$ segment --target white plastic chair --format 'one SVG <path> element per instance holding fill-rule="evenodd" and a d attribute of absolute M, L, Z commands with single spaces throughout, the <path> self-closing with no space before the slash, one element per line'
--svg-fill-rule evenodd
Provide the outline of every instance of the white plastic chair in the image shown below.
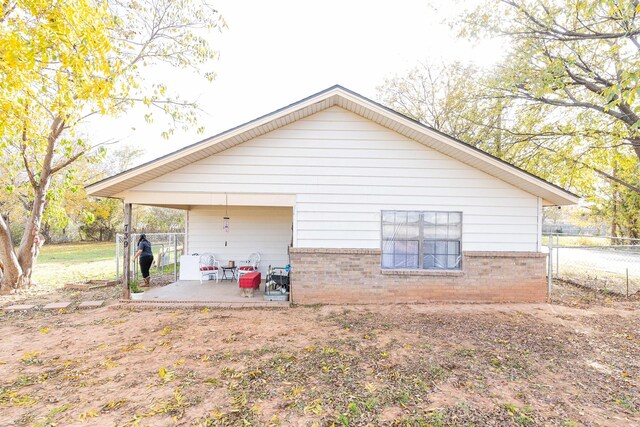
<path fill-rule="evenodd" d="M 248 273 L 257 271 L 259 266 L 260 260 L 261 258 L 259 253 L 255 252 L 256 253 L 251 253 L 246 261 L 241 261 L 241 264 L 245 264 L 238 267 L 237 275 L 238 277 L 238 284 L 241 277 Z"/>
<path fill-rule="evenodd" d="M 200 255 L 199 265 L 200 273 L 200 282 L 202 285 L 203 277 L 207 277 L 210 281 L 213 275 L 217 283 L 219 279 L 219 274 L 220 266 L 214 255 L 206 253 Z"/>

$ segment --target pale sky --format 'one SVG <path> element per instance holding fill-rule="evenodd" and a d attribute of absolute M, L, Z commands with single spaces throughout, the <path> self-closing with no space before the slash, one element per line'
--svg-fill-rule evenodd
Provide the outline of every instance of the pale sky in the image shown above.
<path fill-rule="evenodd" d="M 187 73 L 166 76 L 169 89 L 187 99 L 197 99 L 204 113 L 199 123 L 206 128 L 203 134 L 179 132 L 168 140 L 161 139 L 160 132 L 165 129 L 162 117 L 158 116 L 155 125 L 146 124 L 143 117 L 144 111 L 137 111 L 115 120 L 100 118 L 93 121 L 86 131 L 95 142 L 116 139 L 145 148 L 146 153 L 142 161 L 150 160 L 258 117 L 334 85 L 339 84 L 372 99 L 376 99 L 376 87 L 382 84 L 385 77 L 403 73 L 420 62 L 464 61 L 489 66 L 500 57 L 502 49 L 497 41 L 487 41 L 479 44 L 456 38 L 455 32 L 444 22 L 471 3 L 442 0 L 399 0 L 395 1 L 329 0 L 318 2 L 287 0 L 211 0 L 225 19 L 229 28 L 211 34 L 212 45 L 221 53 L 219 59 L 210 65 L 219 77 L 211 83 Z"/>

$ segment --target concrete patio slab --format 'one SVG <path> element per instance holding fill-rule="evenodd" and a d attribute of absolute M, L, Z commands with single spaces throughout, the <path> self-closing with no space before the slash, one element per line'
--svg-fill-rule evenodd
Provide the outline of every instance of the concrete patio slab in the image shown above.
<path fill-rule="evenodd" d="M 104 300 L 92 300 L 88 301 L 84 301 L 79 304 L 77 308 L 80 309 L 88 309 L 97 308 L 101 307 L 104 303 Z"/>
<path fill-rule="evenodd" d="M 66 309 L 73 303 L 69 302 L 57 302 L 55 303 L 51 303 L 44 306 L 43 309 L 48 310 L 55 310 Z"/>
<path fill-rule="evenodd" d="M 163 309 L 184 308 L 250 308 L 290 308 L 290 302 L 270 302 L 264 300 L 264 281 L 254 293 L 253 297 L 242 297 L 238 283 L 234 281 L 216 282 L 212 280 L 201 283 L 196 280 L 191 281 L 183 280 L 160 287 L 152 287 L 144 291 L 143 299 L 137 300 L 120 300 L 118 304 L 108 305 L 108 309 L 137 308 Z"/>
<path fill-rule="evenodd" d="M 202 284 L 198 281 L 191 281 L 181 280 L 162 287 L 153 287 L 145 291 L 142 301 L 147 301 L 160 302 L 164 301 L 181 302 L 191 302 L 218 303 L 222 304 L 231 303 L 251 304 L 258 303 L 274 304 L 264 300 L 264 282 L 262 282 L 252 297 L 243 297 L 237 282 L 226 282 L 204 281 Z"/>

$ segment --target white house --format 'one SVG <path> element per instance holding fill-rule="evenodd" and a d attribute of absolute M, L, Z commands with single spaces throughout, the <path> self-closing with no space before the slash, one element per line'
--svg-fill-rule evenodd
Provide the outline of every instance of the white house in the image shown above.
<path fill-rule="evenodd" d="M 335 86 L 254 120 L 87 187 L 90 195 L 123 199 L 125 205 L 140 204 L 185 209 L 187 253 L 211 252 L 223 259 L 240 259 L 255 251 L 262 253 L 261 269 L 289 264 L 293 267 L 291 294 L 293 302 L 401 302 L 435 300 L 502 301 L 540 301 L 545 299 L 545 256 L 541 251 L 542 206 L 575 204 L 579 197 L 460 141 L 421 124 L 343 87 Z M 222 229 L 224 216 L 229 217 L 229 231 Z"/>

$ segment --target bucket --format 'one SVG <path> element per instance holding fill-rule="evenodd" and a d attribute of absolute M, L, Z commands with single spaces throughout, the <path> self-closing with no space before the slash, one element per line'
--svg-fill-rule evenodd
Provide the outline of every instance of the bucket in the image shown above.
<path fill-rule="evenodd" d="M 133 300 L 143 300 L 145 292 L 141 292 L 135 293 L 131 292 L 130 295 L 130 299 Z"/>

